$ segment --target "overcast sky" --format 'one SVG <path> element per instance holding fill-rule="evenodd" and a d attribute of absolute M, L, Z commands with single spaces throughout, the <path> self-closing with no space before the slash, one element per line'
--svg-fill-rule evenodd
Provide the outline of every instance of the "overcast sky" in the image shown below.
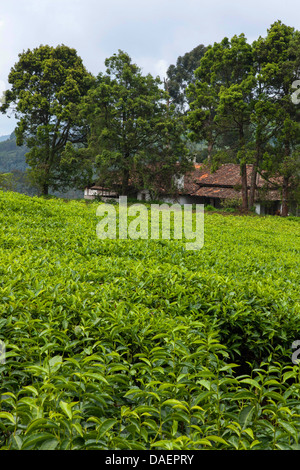
<path fill-rule="evenodd" d="M 55 46 L 62 44 L 75 48 L 89 71 L 96 75 L 101 71 L 105 71 L 104 60 L 112 55 L 120 49 L 128 53 L 145 74 L 159 75 L 163 78 L 169 65 L 175 64 L 178 57 L 190 51 L 199 44 L 209 45 L 236 34 L 244 33 L 250 43 L 259 36 L 264 36 L 272 23 L 279 19 L 287 25 L 300 29 L 300 8 L 297 0 L 256 0 L 249 2 L 242 0 L 19 0 L 0 0 L 0 39 L 1 43 L 0 66 L 0 89 L 7 86 L 7 79 L 10 69 L 18 61 L 18 54 L 24 50 L 36 48 L 41 44 Z M 15 121 L 0 114 L 0 136 L 9 134 L 14 130 Z"/>

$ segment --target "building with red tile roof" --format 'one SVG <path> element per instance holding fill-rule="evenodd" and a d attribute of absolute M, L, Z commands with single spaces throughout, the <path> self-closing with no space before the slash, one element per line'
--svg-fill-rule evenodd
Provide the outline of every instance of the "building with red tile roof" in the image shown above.
<path fill-rule="evenodd" d="M 239 164 L 228 163 L 222 165 L 215 171 L 211 171 L 207 165 L 201 164 L 195 164 L 192 172 L 177 180 L 178 193 L 176 197 L 162 193 L 161 200 L 168 202 L 173 202 L 177 201 L 181 204 L 196 203 L 207 205 L 209 204 L 219 209 L 224 203 L 230 205 L 230 201 L 236 203 L 242 200 L 242 193 L 241 188 L 242 184 Z M 258 214 L 274 214 L 281 210 L 281 195 L 275 184 L 270 184 L 278 182 L 280 187 L 280 181 L 274 179 L 268 182 L 258 173 L 256 177 L 255 202 L 255 209 Z M 115 198 L 120 195 L 116 192 L 95 185 L 85 189 L 85 199 L 92 199 L 98 196 L 105 198 Z M 137 191 L 136 195 L 138 200 L 150 200 L 149 190 L 145 190 Z M 248 190 L 250 189 L 250 185 L 253 167 L 250 163 L 247 167 Z"/>

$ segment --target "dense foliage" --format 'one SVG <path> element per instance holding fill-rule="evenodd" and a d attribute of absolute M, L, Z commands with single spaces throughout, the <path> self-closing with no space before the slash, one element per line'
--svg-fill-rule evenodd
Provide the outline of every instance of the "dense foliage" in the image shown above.
<path fill-rule="evenodd" d="M 186 251 L 184 243 L 177 240 L 99 240 L 96 235 L 97 204 L 83 201 L 46 200 L 0 191 L 0 340 L 5 344 L 6 358 L 0 365 L 0 449 L 7 449 L 263 449 L 299 449 L 300 413 L 300 368 L 292 360 L 292 342 L 299 340 L 300 315 L 299 306 L 299 219 L 237 217 L 205 213 L 205 245 L 200 251 Z"/>
<path fill-rule="evenodd" d="M 271 25 L 264 37 L 259 37 L 250 44 L 243 33 L 207 46 L 201 44 L 177 59 L 176 65 L 170 65 L 163 80 L 150 74 L 145 76 L 127 53 L 121 50 L 105 60 L 106 71 L 95 76 L 87 72 L 75 49 L 62 45 L 55 48 L 46 45 L 21 53 L 8 78 L 11 89 L 7 91 L 0 111 L 5 114 L 10 109 L 17 119 L 16 137 L 18 145 L 26 144 L 29 149 L 26 156 L 29 177 L 40 194 L 48 194 L 49 190 L 83 189 L 87 185 L 97 184 L 129 196 L 136 194 L 141 188 L 149 190 L 152 198 L 167 194 L 175 194 L 177 189 L 173 182 L 189 171 L 191 161 L 196 158 L 200 162 L 207 161 L 213 170 L 222 163 L 239 163 L 241 170 L 242 209 L 246 213 L 254 208 L 257 176 L 262 174 L 272 189 L 280 191 L 282 216 L 288 216 L 291 208 L 299 206 L 299 158 L 300 152 L 299 109 L 300 32 L 278 20 Z M 6 166 L 19 170 L 20 162 L 18 158 Z M 251 182 L 247 173 L 247 163 L 252 165 Z"/>
<path fill-rule="evenodd" d="M 106 74 L 99 74 L 94 87 L 89 91 L 85 103 L 84 112 L 90 125 L 89 149 L 84 151 L 84 155 L 90 155 L 95 167 L 96 179 L 101 186 L 120 189 L 122 195 L 127 195 L 138 189 L 148 189 L 154 197 L 161 192 L 162 188 L 169 194 L 173 192 L 173 178 L 181 175 L 191 168 L 190 160 L 187 155 L 187 150 L 182 139 L 183 129 L 182 123 L 175 114 L 173 106 L 167 106 L 167 96 L 161 87 L 161 82 L 159 78 L 154 79 L 150 74 L 144 76 L 138 66 L 133 63 L 129 55 L 120 50 L 117 54 L 106 60 Z M 79 148 L 77 155 L 83 152 Z"/>
<path fill-rule="evenodd" d="M 290 199 L 298 199 L 295 190 L 299 183 L 299 108 L 292 99 L 293 88 L 299 85 L 299 52 L 300 36 L 298 31 L 277 21 L 268 29 L 266 37 L 260 37 L 250 45 L 243 33 L 230 39 L 225 37 L 222 41 L 208 47 L 195 72 L 196 80 L 190 83 L 186 92 L 190 101 L 190 111 L 186 116 L 187 125 L 190 130 L 190 138 L 197 141 L 204 140 L 207 146 L 208 160 L 212 163 L 228 161 L 240 164 L 243 206 L 244 211 L 253 207 L 257 172 L 262 173 L 269 179 L 272 175 L 277 180 L 273 184 L 274 189 L 280 188 L 282 195 L 282 216 L 288 216 Z M 253 164 L 250 191 L 247 177 L 247 164 Z"/>
<path fill-rule="evenodd" d="M 87 92 L 93 80 L 92 75 L 88 73 L 75 49 L 62 45 L 56 47 L 41 46 L 32 50 L 23 51 L 19 56 L 18 62 L 12 67 L 8 79 L 11 88 L 6 93 L 6 98 L 1 107 L 1 112 L 7 112 L 10 106 L 14 106 L 14 113 L 17 120 L 17 125 L 15 131 L 18 145 L 26 144 L 28 151 L 26 155 L 26 161 L 30 167 L 31 178 L 40 189 L 43 194 L 47 195 L 50 187 L 56 189 L 72 186 L 72 178 L 74 171 L 69 165 L 67 179 L 65 179 L 66 169 L 61 164 L 61 154 L 68 142 L 82 144 L 86 143 L 87 127 L 79 118 L 79 106 L 83 97 Z"/>
<path fill-rule="evenodd" d="M 184 54 L 185 55 L 177 57 L 176 65 L 173 64 L 169 66 L 166 73 L 167 77 L 165 81 L 165 87 L 170 96 L 172 103 L 175 104 L 176 108 L 179 112 L 184 113 L 188 110 L 188 99 L 186 95 L 186 89 L 195 79 L 195 70 L 199 67 L 201 59 L 206 51 L 206 47 L 202 44 L 196 47 L 191 51 Z"/>

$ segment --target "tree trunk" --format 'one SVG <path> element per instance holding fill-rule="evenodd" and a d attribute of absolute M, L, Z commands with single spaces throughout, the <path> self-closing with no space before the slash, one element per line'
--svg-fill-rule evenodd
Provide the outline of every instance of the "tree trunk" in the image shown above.
<path fill-rule="evenodd" d="M 287 217 L 289 208 L 288 207 L 288 197 L 289 175 L 288 177 L 285 171 L 285 165 L 286 161 L 285 160 L 283 165 L 284 169 L 283 173 L 282 193 L 282 205 L 281 216 L 283 217 Z M 290 146 L 288 140 L 286 140 L 285 143 L 285 157 L 288 157 L 290 154 Z"/>
<path fill-rule="evenodd" d="M 242 190 L 242 208 L 244 212 L 247 212 L 248 210 L 248 197 L 247 178 L 247 170 L 246 163 L 242 163 L 241 166 L 241 170 Z"/>
<path fill-rule="evenodd" d="M 212 159 L 213 144 L 213 141 L 209 141 L 208 144 L 208 158 L 207 156 L 208 163 L 210 166 Z"/>
<path fill-rule="evenodd" d="M 124 169 L 123 171 L 122 184 L 122 194 L 123 196 L 127 196 L 128 195 L 129 185 L 129 171 L 128 169 Z"/>
<path fill-rule="evenodd" d="M 243 212 L 248 212 L 248 195 L 247 174 L 247 168 L 245 158 L 245 145 L 244 132 L 243 125 L 241 125 L 239 129 L 239 140 L 242 158 L 241 156 L 240 172 L 241 171 L 242 193 L 242 208 Z"/>
<path fill-rule="evenodd" d="M 257 170 L 260 158 L 260 148 L 259 143 L 256 150 L 256 153 L 255 160 L 253 164 L 251 178 L 249 196 L 249 210 L 251 210 L 254 205 L 255 201 L 256 180 L 257 178 Z"/>
<path fill-rule="evenodd" d="M 45 183 L 44 185 L 43 183 L 42 190 L 42 195 L 45 196 L 49 194 L 49 185 Z"/>
<path fill-rule="evenodd" d="M 287 176 L 283 176 L 282 196 L 282 205 L 281 216 L 283 217 L 287 217 L 288 215 L 289 208 L 288 207 L 288 191 L 289 177 Z"/>

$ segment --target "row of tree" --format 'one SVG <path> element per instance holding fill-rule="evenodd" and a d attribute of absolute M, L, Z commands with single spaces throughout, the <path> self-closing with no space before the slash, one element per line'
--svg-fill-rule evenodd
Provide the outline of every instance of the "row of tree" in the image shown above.
<path fill-rule="evenodd" d="M 81 188 L 95 180 L 109 188 L 118 185 L 123 194 L 129 194 L 132 187 L 148 187 L 154 193 L 165 187 L 168 180 L 172 184 L 172 176 L 184 173 L 190 166 L 188 152 L 182 139 L 184 132 L 183 121 L 168 104 L 168 96 L 161 85 L 160 80 L 149 75 L 145 77 L 126 52 L 120 51 L 105 61 L 106 72 L 95 77 L 87 71 L 74 49 L 62 45 L 57 47 L 43 46 L 20 54 L 18 63 L 13 67 L 8 79 L 11 89 L 6 92 L 6 99 L 1 112 L 14 112 L 18 122 L 15 132 L 18 145 L 26 144 L 28 151 L 26 158 L 31 179 L 40 189 L 42 195 L 47 195 L 50 188 L 54 190 L 66 190 L 70 188 Z"/>
<path fill-rule="evenodd" d="M 51 189 L 58 190 L 72 188 L 81 188 L 95 180 L 109 188 L 119 187 L 123 194 L 130 194 L 131 188 L 148 188 L 155 197 L 161 191 L 175 191 L 174 179 L 192 168 L 191 154 L 201 145 L 205 148 L 207 161 L 214 168 L 222 162 L 238 162 L 241 168 L 243 203 L 245 211 L 253 206 L 257 172 L 263 172 L 265 178 L 282 191 L 283 215 L 287 215 L 289 197 L 299 185 L 300 110 L 297 99 L 297 81 L 300 77 L 300 32 L 277 21 L 271 26 L 266 35 L 249 44 L 243 34 L 207 47 L 201 45 L 178 59 L 176 64 L 169 67 L 164 83 L 149 74 L 145 76 L 127 53 L 120 51 L 105 61 L 106 71 L 95 77 L 87 71 L 76 51 L 64 45 L 56 47 L 44 46 L 19 54 L 19 60 L 12 69 L 8 78 L 11 87 L 1 108 L 2 113 L 14 112 L 17 119 L 16 135 L 18 145 L 26 144 L 29 150 L 26 157 L 31 179 L 44 195 Z M 253 164 L 252 180 L 249 195 L 247 185 L 247 163 Z"/>
<path fill-rule="evenodd" d="M 196 142 L 206 141 L 207 159 L 213 165 L 223 162 L 239 162 L 241 170 L 243 205 L 244 210 L 253 207 L 257 172 L 261 172 L 273 187 L 282 190 L 282 215 L 287 215 L 289 198 L 299 192 L 300 164 L 299 155 L 300 133 L 300 111 L 297 88 L 300 84 L 300 32 L 277 21 L 270 28 L 266 37 L 260 37 L 250 45 L 244 35 L 235 36 L 230 40 L 226 37 L 220 42 L 206 48 L 201 46 L 179 60 L 176 67 L 169 68 L 170 88 L 178 112 L 186 114 L 186 122 L 190 139 Z M 194 72 L 188 83 L 182 71 L 189 58 L 194 60 Z M 253 165 L 249 195 L 247 184 L 247 165 Z"/>

